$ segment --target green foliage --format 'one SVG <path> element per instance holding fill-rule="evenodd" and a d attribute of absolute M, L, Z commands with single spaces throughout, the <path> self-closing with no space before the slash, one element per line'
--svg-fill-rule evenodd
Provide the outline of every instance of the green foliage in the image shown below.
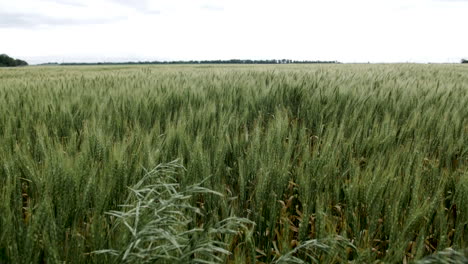
<path fill-rule="evenodd" d="M 0 70 L 0 263 L 108 263 L 122 261 L 129 247 L 128 261 L 145 262 L 140 258 L 144 248 L 158 248 L 178 259 L 200 246 L 207 255 L 192 255 L 192 259 L 231 263 L 313 262 L 324 263 L 397 263 L 418 261 L 450 247 L 461 253 L 468 245 L 468 69 L 461 65 L 268 65 L 256 66 L 226 65 L 41 67 Z M 223 220 L 244 218 L 255 223 L 252 230 L 237 233 L 209 232 L 223 227 Z M 143 169 L 179 158 L 179 165 L 149 173 Z M 181 220 L 154 223 L 156 213 L 167 218 Z M 102 249 L 112 249 L 114 254 L 94 254 Z M 170 234 L 158 243 L 150 242 L 163 234 Z M 154 227 L 164 229 L 167 233 L 151 233 Z M 153 199 L 174 205 L 174 211 Z M 163 251 L 156 251 L 146 256 L 158 257 Z M 209 193 L 194 193 L 194 187 Z M 146 242 L 134 247 L 140 237 Z M 171 250 L 174 241 L 181 247 Z M 238 230 L 235 225 L 224 230 Z"/>
<path fill-rule="evenodd" d="M 75 63 L 71 62 L 65 63 L 46 63 L 41 65 L 62 65 L 66 66 L 91 65 L 152 65 L 167 64 L 171 65 L 182 64 L 288 64 L 292 63 L 297 64 L 333 64 L 340 63 L 337 61 L 310 61 L 306 60 L 300 61 L 285 59 L 278 60 L 274 59 L 270 60 L 253 60 L 247 59 L 243 60 L 237 59 L 232 59 L 230 60 L 206 60 L 196 61 L 192 60 L 188 61 L 145 61 L 111 62 L 85 63 Z"/>
<path fill-rule="evenodd" d="M 468 252 L 462 252 L 456 251 L 451 248 L 448 248 L 443 250 L 416 262 L 418 264 L 451 264 L 468 263 Z"/>
<path fill-rule="evenodd" d="M 205 214 L 201 208 L 191 205 L 190 200 L 196 196 L 200 198 L 206 195 L 224 196 L 219 193 L 203 187 L 199 184 L 187 186 L 184 190 L 180 190 L 180 186 L 173 177 L 176 170 L 183 167 L 176 161 L 165 164 L 161 164 L 149 172 L 136 184 L 130 189 L 131 194 L 120 211 L 112 211 L 107 214 L 116 218 L 116 223 L 111 233 L 115 234 L 114 240 L 123 245 L 121 250 L 102 250 L 94 252 L 100 254 L 107 253 L 115 256 L 118 263 L 220 263 L 225 261 L 225 256 L 231 253 L 225 249 L 229 245 L 223 240 L 227 240 L 226 236 L 233 236 L 238 235 L 240 231 L 251 232 L 249 228 L 255 224 L 246 218 L 231 217 L 212 223 L 197 223 L 197 218 Z M 120 231 L 119 227 L 125 229 Z"/>
<path fill-rule="evenodd" d="M 25 61 L 17 59 L 14 59 L 5 54 L 0 54 L 0 67 L 12 67 L 21 66 L 25 66 L 29 65 Z"/>

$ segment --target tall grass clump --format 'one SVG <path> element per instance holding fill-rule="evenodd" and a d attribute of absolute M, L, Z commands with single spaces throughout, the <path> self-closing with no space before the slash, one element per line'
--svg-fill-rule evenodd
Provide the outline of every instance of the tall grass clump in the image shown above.
<path fill-rule="evenodd" d="M 468 243 L 468 69 L 462 65 L 375 65 L 224 65 L 37 67 L 0 70 L 0 263 L 45 263 L 180 262 L 251 263 L 405 263 L 435 261 L 444 258 L 463 262 Z M 147 172 L 155 164 L 165 164 Z M 164 163 L 177 158 L 179 163 Z"/>
<path fill-rule="evenodd" d="M 196 196 L 202 199 L 204 195 L 214 195 L 222 198 L 222 194 L 203 187 L 199 184 L 188 186 L 181 190 L 180 186 L 172 176 L 182 166 L 175 161 L 170 163 L 159 165 L 145 175 L 140 181 L 130 188 L 131 193 L 121 210 L 107 212 L 111 217 L 115 218 L 115 224 L 111 233 L 115 233 L 113 240 L 119 245 L 124 245 L 121 249 L 100 250 L 94 253 L 105 253 L 115 256 L 116 262 L 123 263 L 220 263 L 225 261 L 226 257 L 231 254 L 228 247 L 226 236 L 235 236 L 240 234 L 241 229 L 248 233 L 253 222 L 244 218 L 232 217 L 221 219 L 213 223 L 205 222 L 197 222 L 197 217 L 203 216 L 204 212 L 201 205 L 197 206 L 191 205 L 190 200 Z"/>

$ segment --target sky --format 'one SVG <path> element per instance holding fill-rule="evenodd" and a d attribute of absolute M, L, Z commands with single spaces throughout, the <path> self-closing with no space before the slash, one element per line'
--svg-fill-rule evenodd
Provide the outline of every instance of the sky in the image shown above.
<path fill-rule="evenodd" d="M 0 52 L 35 64 L 49 62 L 101 62 L 171 60 L 257 59 L 330 60 L 345 62 L 432 62 L 437 63 L 458 62 L 463 58 L 468 58 L 468 0 L 306 0 L 277 1 L 273 0 L 0 0 Z"/>

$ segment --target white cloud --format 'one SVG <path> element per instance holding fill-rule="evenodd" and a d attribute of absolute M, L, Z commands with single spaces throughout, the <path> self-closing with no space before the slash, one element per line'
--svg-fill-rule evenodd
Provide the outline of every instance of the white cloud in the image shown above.
<path fill-rule="evenodd" d="M 276 58 L 338 60 L 346 62 L 394 62 L 398 61 L 423 62 L 427 61 L 438 62 L 458 61 L 462 57 L 468 57 L 468 36 L 464 34 L 466 25 L 464 17 L 468 12 L 468 1 L 442 0 L 396 0 L 392 1 L 374 0 L 347 1 L 343 0 L 314 1 L 298 0 L 283 1 L 249 0 L 230 1 L 226 0 L 137 0 L 30 0 L 16 1 L 0 0 L 0 32 L 2 38 L 16 41 L 0 42 L 0 52 L 40 62 L 51 60 L 84 60 L 88 61 L 138 59 L 146 60 L 163 59 L 175 60 L 184 59 L 222 59 L 241 58 L 264 59 Z"/>

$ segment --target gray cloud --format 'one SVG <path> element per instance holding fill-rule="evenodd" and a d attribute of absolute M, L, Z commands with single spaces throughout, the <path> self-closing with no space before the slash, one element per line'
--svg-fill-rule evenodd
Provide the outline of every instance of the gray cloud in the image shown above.
<path fill-rule="evenodd" d="M 434 1 L 441 2 L 461 2 L 468 3 L 468 0 L 436 0 Z"/>
<path fill-rule="evenodd" d="M 124 6 L 131 8 L 141 13 L 153 15 L 156 15 L 162 13 L 158 10 L 151 10 L 149 4 L 147 0 L 113 0 L 113 2 L 117 3 Z"/>
<path fill-rule="evenodd" d="M 201 6 L 202 9 L 206 9 L 212 11 L 223 11 L 224 9 L 224 7 L 215 5 L 206 4 Z"/>
<path fill-rule="evenodd" d="M 125 18 L 102 18 L 88 19 L 66 18 L 52 17 L 39 14 L 29 13 L 13 13 L 0 11 L 0 28 L 33 28 L 43 26 L 63 26 L 80 25 L 99 24 L 103 24 L 121 20 Z"/>
<path fill-rule="evenodd" d="M 46 0 L 49 2 L 58 3 L 58 4 L 70 6 L 75 7 L 86 7 L 86 5 L 76 0 Z"/>

